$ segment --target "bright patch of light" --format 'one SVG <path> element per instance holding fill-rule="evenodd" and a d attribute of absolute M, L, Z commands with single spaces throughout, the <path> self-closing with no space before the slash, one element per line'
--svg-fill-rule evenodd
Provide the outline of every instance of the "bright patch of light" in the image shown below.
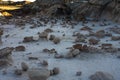
<path fill-rule="evenodd" d="M 11 1 L 15 2 L 20 1 L 25 1 L 34 2 L 36 0 L 1 0 L 4 1 Z"/>

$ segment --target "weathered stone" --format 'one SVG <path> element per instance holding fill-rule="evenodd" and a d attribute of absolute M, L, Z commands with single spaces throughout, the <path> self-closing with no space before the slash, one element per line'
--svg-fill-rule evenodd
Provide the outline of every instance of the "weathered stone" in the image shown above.
<path fill-rule="evenodd" d="M 51 40 L 51 41 L 55 39 L 55 35 L 50 35 L 49 40 Z"/>
<path fill-rule="evenodd" d="M 0 49 L 0 58 L 1 58 L 7 57 L 13 53 L 11 52 L 15 49 L 12 47 L 5 47 L 7 48 Z"/>
<path fill-rule="evenodd" d="M 113 76 L 110 74 L 106 72 L 99 72 L 101 71 L 97 72 L 89 77 L 90 79 L 91 80 L 115 80 Z"/>
<path fill-rule="evenodd" d="M 28 75 L 30 80 L 47 80 L 50 75 L 50 71 L 46 69 L 32 69 L 28 71 Z"/>
<path fill-rule="evenodd" d="M 42 63 L 43 66 L 48 66 L 48 62 L 45 60 L 43 60 Z"/>
<path fill-rule="evenodd" d="M 42 39 L 46 39 L 47 41 L 48 33 L 46 32 L 41 32 L 43 33 L 38 33 L 40 38 Z"/>
<path fill-rule="evenodd" d="M 83 27 L 79 30 L 84 30 L 88 31 L 92 30 L 90 27 L 86 26 L 84 27 Z"/>
<path fill-rule="evenodd" d="M 56 37 L 55 39 L 54 37 L 53 43 L 56 44 L 60 43 L 61 39 L 60 41 L 60 38 Z"/>
<path fill-rule="evenodd" d="M 112 44 L 102 44 L 101 49 L 105 49 L 104 50 L 108 49 L 112 49 Z"/>
<path fill-rule="evenodd" d="M 58 67 L 54 67 L 56 68 L 53 68 L 53 75 L 56 75 L 60 73 L 60 71 Z"/>
<path fill-rule="evenodd" d="M 101 38 L 105 37 L 105 31 L 104 30 L 100 30 L 96 32 L 95 35 L 96 37 Z"/>
<path fill-rule="evenodd" d="M 14 50 L 19 51 L 25 51 L 26 50 L 24 46 L 18 46 L 14 48 L 16 49 Z"/>
<path fill-rule="evenodd" d="M 32 36 L 30 37 L 24 37 L 23 43 L 24 42 L 30 42 L 34 41 Z"/>
<path fill-rule="evenodd" d="M 27 71 L 29 69 L 28 65 L 24 62 L 22 62 L 21 65 L 21 67 L 23 71 Z"/>
<path fill-rule="evenodd" d="M 49 28 L 48 28 L 43 31 L 49 33 L 53 32 L 53 30 Z"/>
<path fill-rule="evenodd" d="M 99 43 L 97 42 L 101 41 L 95 38 L 91 38 L 90 37 L 89 42 L 90 45 L 95 45 Z"/>

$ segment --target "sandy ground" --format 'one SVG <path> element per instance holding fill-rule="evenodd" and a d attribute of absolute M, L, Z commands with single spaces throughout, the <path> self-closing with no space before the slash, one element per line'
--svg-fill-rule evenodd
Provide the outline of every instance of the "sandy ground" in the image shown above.
<path fill-rule="evenodd" d="M 54 54 L 43 53 L 42 50 L 45 48 L 51 49 L 54 48 L 58 53 L 59 54 L 66 54 L 68 51 L 67 47 L 72 47 L 75 38 L 71 36 L 75 30 L 83 34 L 88 34 L 88 32 L 86 31 L 80 31 L 80 28 L 83 28 L 82 23 L 77 24 L 73 30 L 70 25 L 66 25 L 68 26 L 64 28 L 61 24 L 60 26 L 61 21 L 59 21 L 50 29 L 54 29 L 52 30 L 55 31 L 49 34 L 53 34 L 61 38 L 61 42 L 58 44 L 54 44 L 53 42 L 45 40 L 40 40 L 35 42 L 23 43 L 22 42 L 24 37 L 27 36 L 36 36 L 38 32 L 41 32 L 47 28 L 50 28 L 51 24 L 49 23 L 45 26 L 41 26 L 36 28 L 30 29 L 30 26 L 32 25 L 26 24 L 26 25 L 24 29 L 19 28 L 21 27 L 17 27 L 14 25 L 4 25 L 0 26 L 4 28 L 4 34 L 2 37 L 3 44 L 0 47 L 0 48 L 9 47 L 15 47 L 20 45 L 24 45 L 26 47 L 26 51 L 22 52 L 19 52 L 13 51 L 12 56 L 13 62 L 12 66 L 6 68 L 2 68 L 0 71 L 0 80 L 29 80 L 26 73 L 25 73 L 21 76 L 17 76 L 14 74 L 14 70 L 17 68 L 21 68 L 20 66 L 21 62 L 25 62 L 28 64 L 29 68 L 39 68 L 44 67 L 39 63 L 44 60 L 48 61 L 49 66 L 44 68 L 53 69 L 54 67 L 58 67 L 60 68 L 60 72 L 59 74 L 55 76 L 51 76 L 48 80 L 89 80 L 89 76 L 93 74 L 97 71 L 102 71 L 107 72 L 113 75 L 115 79 L 115 80 L 119 80 L 120 78 L 120 58 L 119 60 L 116 56 L 116 54 L 119 55 L 119 53 L 96 53 L 90 54 L 92 53 L 86 53 L 78 55 L 76 58 L 70 59 L 66 59 L 64 58 L 60 59 L 56 59 L 54 58 Z M 90 22 L 84 25 L 87 25 L 95 31 L 103 29 L 104 30 L 109 30 L 109 28 L 114 26 L 117 25 L 120 27 L 120 25 L 109 21 L 105 23 L 110 23 L 110 25 L 104 26 L 100 26 L 98 25 L 102 22 Z M 119 47 L 120 45 L 119 43 L 120 41 L 112 41 L 111 42 L 110 37 L 106 37 L 102 39 L 98 45 L 95 46 L 98 46 L 102 44 L 103 43 L 112 43 L 114 47 Z M 29 60 L 28 58 L 29 56 L 38 57 L 38 60 Z M 82 74 L 81 76 L 76 76 L 76 72 L 77 72 L 81 70 Z M 6 76 L 5 74 L 4 76 L 2 73 L 5 69 L 7 72 Z M 5 36 L 9 34 L 10 36 L 6 38 Z M 111 33 L 114 35 L 118 35 L 120 34 Z M 92 24 L 95 24 L 95 27 L 92 27 Z M 67 36 L 62 36 L 64 34 Z M 107 42 L 105 41 L 108 40 Z M 89 43 L 84 43 L 87 44 Z"/>

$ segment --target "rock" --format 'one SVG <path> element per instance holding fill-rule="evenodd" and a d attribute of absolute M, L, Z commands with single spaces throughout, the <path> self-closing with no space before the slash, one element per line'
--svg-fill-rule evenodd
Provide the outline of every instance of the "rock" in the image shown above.
<path fill-rule="evenodd" d="M 60 71 L 58 67 L 54 67 L 56 68 L 53 68 L 53 75 L 56 75 L 60 73 Z"/>
<path fill-rule="evenodd" d="M 39 39 L 39 35 L 34 35 L 33 38 L 34 41 L 38 41 Z"/>
<path fill-rule="evenodd" d="M 14 50 L 19 51 L 25 51 L 26 50 L 24 46 L 18 46 L 14 48 L 16 49 Z"/>
<path fill-rule="evenodd" d="M 76 76 L 81 76 L 82 74 L 82 72 L 80 71 L 78 72 L 76 72 Z"/>
<path fill-rule="evenodd" d="M 21 67 L 23 71 L 27 71 L 29 69 L 28 65 L 24 62 L 22 62 L 21 65 Z"/>
<path fill-rule="evenodd" d="M 29 60 L 38 60 L 38 57 L 34 57 L 30 56 L 32 57 L 28 57 Z"/>
<path fill-rule="evenodd" d="M 48 28 L 43 31 L 49 33 L 53 32 L 53 30 L 49 28 Z"/>
<path fill-rule="evenodd" d="M 28 75 L 30 80 L 47 80 L 50 75 L 50 71 L 46 69 L 32 69 L 28 71 Z"/>
<path fill-rule="evenodd" d="M 101 41 L 95 38 L 91 38 L 90 37 L 89 42 L 90 45 L 95 45 L 99 43 L 97 42 Z"/>
<path fill-rule="evenodd" d="M 54 37 L 53 43 L 56 44 L 60 43 L 61 39 L 60 41 L 60 38 L 56 37 L 55 39 Z"/>
<path fill-rule="evenodd" d="M 79 49 L 71 49 L 66 55 L 65 57 L 67 58 L 71 58 L 75 57 L 80 54 L 80 53 Z"/>
<path fill-rule="evenodd" d="M 101 38 L 105 37 L 105 31 L 104 30 L 100 30 L 96 32 L 95 35 L 96 37 Z"/>
<path fill-rule="evenodd" d="M 30 42 L 34 41 L 32 36 L 30 37 L 24 37 L 23 43 L 24 42 Z"/>
<path fill-rule="evenodd" d="M 43 33 L 38 33 L 40 38 L 42 39 L 46 39 L 47 41 L 48 33 L 46 32 L 41 32 Z"/>
<path fill-rule="evenodd" d="M 112 40 L 116 41 L 120 40 L 120 36 L 112 36 L 111 39 Z"/>
<path fill-rule="evenodd" d="M 89 77 L 90 79 L 91 80 L 115 80 L 113 76 L 110 74 L 106 72 L 99 72 L 101 71 L 97 72 Z"/>
<path fill-rule="evenodd" d="M 44 66 L 48 66 L 48 62 L 45 60 L 43 60 L 42 65 Z"/>
<path fill-rule="evenodd" d="M 57 52 L 54 48 L 48 51 L 51 53 L 57 53 Z"/>
<path fill-rule="evenodd" d="M 90 27 L 86 26 L 84 27 L 83 27 L 79 30 L 91 31 L 92 29 Z"/>
<path fill-rule="evenodd" d="M 72 46 L 74 49 L 80 49 L 78 50 L 82 51 L 82 44 L 76 44 Z"/>
<path fill-rule="evenodd" d="M 75 49 L 72 51 L 71 52 L 73 56 L 74 57 L 75 57 L 80 54 L 80 53 L 79 49 Z"/>
<path fill-rule="evenodd" d="M 55 39 L 55 35 L 50 35 L 49 40 L 51 40 L 51 41 Z"/>
<path fill-rule="evenodd" d="M 12 47 L 5 47 L 7 48 L 0 49 L 0 58 L 1 58 L 7 57 L 13 53 L 11 52 L 15 49 Z"/>
<path fill-rule="evenodd" d="M 101 49 L 107 50 L 108 49 L 112 49 L 112 44 L 109 44 L 105 43 L 107 44 L 102 44 Z"/>
<path fill-rule="evenodd" d="M 17 68 L 14 72 L 14 74 L 18 75 L 22 75 L 22 70 L 18 69 Z"/>
<path fill-rule="evenodd" d="M 42 50 L 44 51 L 42 52 L 50 52 L 50 50 L 46 48 Z"/>

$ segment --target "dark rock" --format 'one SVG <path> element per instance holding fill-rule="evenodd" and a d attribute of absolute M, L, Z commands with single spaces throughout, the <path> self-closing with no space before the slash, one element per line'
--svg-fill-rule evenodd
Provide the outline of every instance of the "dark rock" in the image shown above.
<path fill-rule="evenodd" d="M 18 69 L 17 68 L 14 72 L 14 74 L 18 75 L 22 75 L 22 70 Z"/>
<path fill-rule="evenodd" d="M 53 70 L 53 75 L 56 75 L 60 73 L 60 71 L 58 67 L 55 67 Z"/>
<path fill-rule="evenodd" d="M 30 37 L 24 37 L 23 43 L 24 42 L 30 42 L 34 41 L 32 36 Z"/>
<path fill-rule="evenodd" d="M 27 71 L 29 69 L 28 65 L 24 62 L 22 62 L 21 65 L 21 67 L 23 71 Z"/>
<path fill-rule="evenodd" d="M 14 48 L 16 49 L 14 50 L 19 51 L 25 51 L 26 50 L 24 46 L 18 46 Z"/>

